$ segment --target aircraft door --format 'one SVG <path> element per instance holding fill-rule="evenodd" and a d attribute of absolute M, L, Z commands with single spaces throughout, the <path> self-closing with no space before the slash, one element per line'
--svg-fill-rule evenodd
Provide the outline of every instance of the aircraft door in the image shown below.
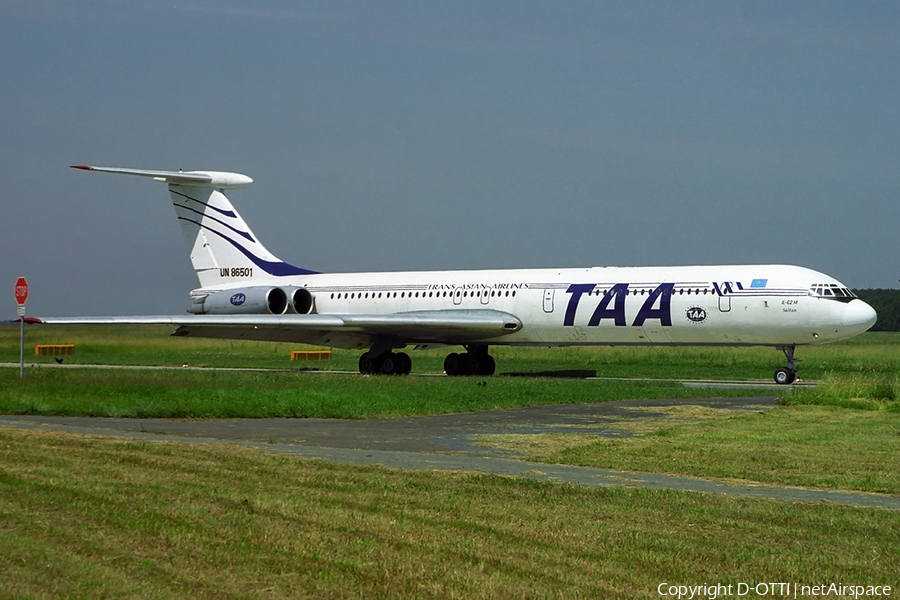
<path fill-rule="evenodd" d="M 731 297 L 729 294 L 733 292 L 732 282 L 713 283 L 715 292 L 718 296 L 718 303 L 720 312 L 730 312 L 731 308 Z"/>
<path fill-rule="evenodd" d="M 453 304 L 456 305 L 460 305 L 462 302 L 462 291 L 459 289 L 455 289 L 453 292 Z"/>
<path fill-rule="evenodd" d="M 545 313 L 552 313 L 554 309 L 554 303 L 555 289 L 548 288 L 544 290 L 543 301 L 543 309 Z"/>
<path fill-rule="evenodd" d="M 486 288 L 482 288 L 481 291 L 481 295 L 480 299 L 482 305 L 486 305 L 489 303 L 491 290 L 490 290 Z"/>

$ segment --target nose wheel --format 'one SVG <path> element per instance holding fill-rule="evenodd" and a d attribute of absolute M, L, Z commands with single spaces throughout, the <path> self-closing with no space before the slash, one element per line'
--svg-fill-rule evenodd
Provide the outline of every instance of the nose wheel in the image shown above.
<path fill-rule="evenodd" d="M 774 381 L 780 385 L 788 385 L 792 383 L 796 380 L 796 362 L 801 362 L 800 359 L 794 359 L 794 352 L 795 346 L 784 346 L 780 348 L 784 353 L 788 362 L 787 366 L 777 369 L 774 373 Z"/>
<path fill-rule="evenodd" d="M 786 385 L 793 383 L 796 378 L 796 372 L 791 370 L 787 367 L 783 367 L 776 370 L 774 374 L 774 380 L 777 384 Z"/>

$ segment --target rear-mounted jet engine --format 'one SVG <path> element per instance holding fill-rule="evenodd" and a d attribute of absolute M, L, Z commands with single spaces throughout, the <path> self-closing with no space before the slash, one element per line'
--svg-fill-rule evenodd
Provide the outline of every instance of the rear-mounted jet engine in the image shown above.
<path fill-rule="evenodd" d="M 191 295 L 193 301 L 188 311 L 195 314 L 268 314 L 279 315 L 294 312 L 298 314 L 308 314 L 313 312 L 314 298 L 306 288 L 287 288 L 263 286 L 248 287 L 208 292 L 196 289 Z"/>

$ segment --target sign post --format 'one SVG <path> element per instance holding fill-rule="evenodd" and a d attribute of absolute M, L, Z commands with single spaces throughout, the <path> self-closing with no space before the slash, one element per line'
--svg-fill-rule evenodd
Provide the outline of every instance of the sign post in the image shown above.
<path fill-rule="evenodd" d="M 18 306 L 17 312 L 20 320 L 20 379 L 24 379 L 24 335 L 25 313 L 25 305 L 28 295 L 28 285 L 25 277 L 19 277 L 15 286 L 15 296 Z"/>

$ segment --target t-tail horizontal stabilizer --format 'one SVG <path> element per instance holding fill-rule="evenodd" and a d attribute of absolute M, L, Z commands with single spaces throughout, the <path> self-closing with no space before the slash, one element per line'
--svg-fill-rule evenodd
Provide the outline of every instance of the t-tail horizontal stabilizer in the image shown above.
<path fill-rule="evenodd" d="M 91 171 L 122 174 L 154 178 L 154 180 L 184 186 L 193 186 L 210 187 L 220 189 L 234 189 L 250 185 L 253 181 L 250 177 L 238 173 L 211 171 L 163 171 L 100 167 L 85 165 L 73 165 L 72 168 Z"/>

